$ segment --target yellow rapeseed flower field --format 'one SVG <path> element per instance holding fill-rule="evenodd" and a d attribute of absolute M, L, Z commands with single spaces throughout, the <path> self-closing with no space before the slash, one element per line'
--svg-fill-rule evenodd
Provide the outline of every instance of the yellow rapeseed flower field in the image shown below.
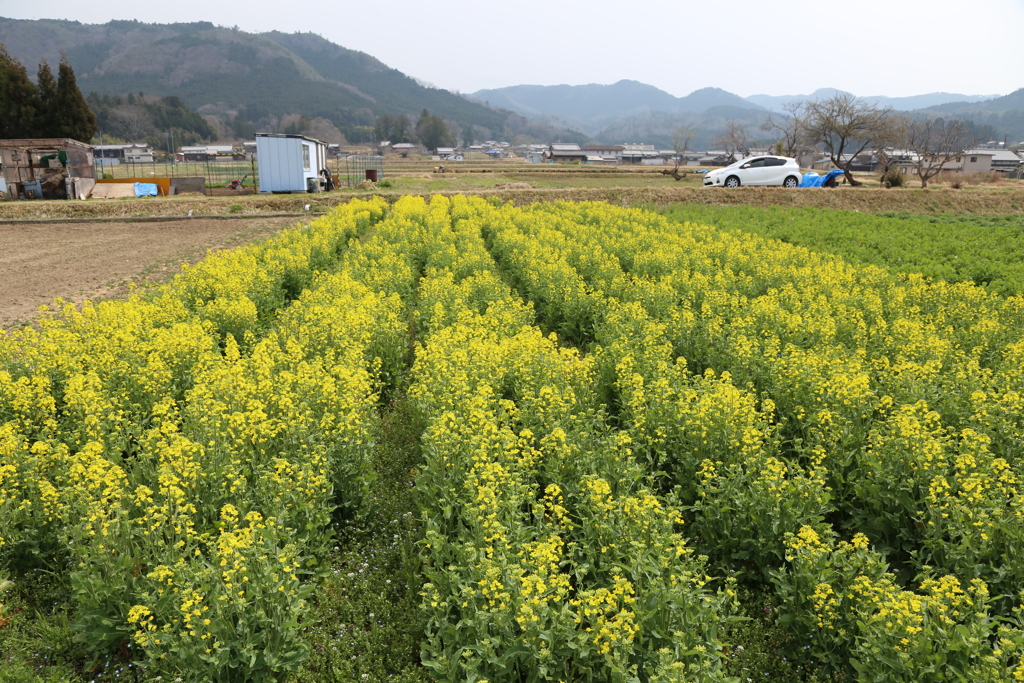
<path fill-rule="evenodd" d="M 131 643 L 148 673 L 166 680 L 284 680 L 308 654 L 300 632 L 335 520 L 371 515 L 372 456 L 381 436 L 380 405 L 402 390 L 413 404 L 423 455 L 413 490 L 421 510 L 423 665 L 441 681 L 729 681 L 727 634 L 738 619 L 737 587 L 768 586 L 780 608 L 778 625 L 803 642 L 824 669 L 853 679 L 893 681 L 1004 681 L 1024 679 L 1024 566 L 1015 553 L 1024 541 L 1024 300 L 860 265 L 783 243 L 598 203 L 542 204 L 521 208 L 472 197 L 354 201 L 311 223 L 242 249 L 214 254 L 161 287 L 124 301 L 46 309 L 37 326 L 0 333 L 0 581 L 43 567 L 65 566 L 74 599 L 74 626 L 97 654 Z"/>

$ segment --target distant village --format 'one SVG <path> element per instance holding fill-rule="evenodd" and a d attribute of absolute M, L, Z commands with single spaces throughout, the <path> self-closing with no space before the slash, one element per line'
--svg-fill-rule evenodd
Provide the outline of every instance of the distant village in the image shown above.
<path fill-rule="evenodd" d="M 774 154 L 774 148 L 747 148 L 741 152 L 725 150 L 694 151 L 657 148 L 651 144 L 629 143 L 619 145 L 562 143 L 513 145 L 507 142 L 491 140 L 478 144 L 430 149 L 415 144 L 382 142 L 375 148 L 348 149 L 300 135 L 256 134 L 257 140 L 264 140 L 265 160 L 257 153 L 258 141 L 232 145 L 185 145 L 173 151 L 173 161 L 183 165 L 186 177 L 164 180 L 166 186 L 147 191 L 168 195 L 184 191 L 204 191 L 209 182 L 229 182 L 241 188 L 249 174 L 235 179 L 217 179 L 221 172 L 233 174 L 239 161 L 251 167 L 251 175 L 260 177 L 260 191 L 315 191 L 332 185 L 330 165 L 340 174 L 339 165 L 344 159 L 346 184 L 364 177 L 374 182 L 385 173 L 383 164 L 400 159 L 427 159 L 448 164 L 489 160 L 513 160 L 536 164 L 623 166 L 671 166 L 665 172 L 678 177 L 679 169 L 687 166 L 696 172 L 751 157 Z M 139 143 L 91 145 L 73 140 L 0 140 L 0 196 L 11 198 L 80 198 L 110 196 L 109 192 L 143 192 L 137 187 L 112 188 L 96 186 L 124 176 L 112 167 L 130 165 L 129 175 L 143 177 L 155 175 L 137 166 L 171 162 L 172 153 Z M 1024 178 L 1024 145 L 1007 146 L 1004 142 L 993 141 L 973 147 L 932 167 L 947 173 L 974 176 L 997 174 L 1016 179 Z M 837 159 L 841 166 L 860 173 L 902 173 L 909 179 L 920 172 L 922 158 L 908 149 L 878 148 Z M 812 149 L 796 155 L 800 168 L 826 172 L 837 169 L 831 158 Z M 295 153 L 270 151 L 272 140 L 276 146 L 294 143 Z M 298 168 L 289 161 L 296 152 L 303 156 Z M 295 176 L 287 179 L 282 175 L 278 186 L 273 179 L 282 173 Z"/>
<path fill-rule="evenodd" d="M 381 142 L 375 152 L 384 157 L 424 157 L 439 161 L 456 162 L 475 159 L 523 159 L 530 163 L 549 163 L 603 165 L 638 165 L 651 166 L 678 165 L 698 168 L 724 166 L 746 157 L 774 154 L 771 148 L 751 148 L 744 154 L 731 154 L 726 150 L 684 151 L 680 154 L 674 149 L 659 149 L 650 144 L 630 143 L 617 145 L 562 143 L 513 145 L 507 142 L 491 140 L 478 144 L 429 150 L 418 144 Z M 942 170 L 967 174 L 1016 173 L 1024 161 L 1024 141 L 1012 149 L 1000 141 L 990 141 L 968 150 L 945 165 Z M 895 166 L 908 175 L 916 173 L 918 154 L 908 150 L 887 148 L 866 150 L 854 157 L 849 170 L 856 172 L 878 172 Z M 251 159 L 256 151 L 256 141 L 235 145 L 200 145 L 179 147 L 175 152 L 175 161 L 197 163 L 227 160 L 238 161 Z M 134 164 L 156 162 L 158 153 L 146 144 L 112 144 L 94 146 L 93 153 L 97 165 Z M 837 168 L 828 156 L 812 150 L 797 155 L 800 168 L 827 171 Z M 356 153 L 337 144 L 329 144 L 327 148 L 328 155 L 337 158 Z M 848 155 L 840 159 L 844 163 L 849 159 Z"/>

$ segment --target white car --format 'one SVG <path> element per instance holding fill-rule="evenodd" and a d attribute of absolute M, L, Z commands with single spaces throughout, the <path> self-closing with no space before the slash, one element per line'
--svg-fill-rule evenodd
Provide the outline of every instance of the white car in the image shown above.
<path fill-rule="evenodd" d="M 723 168 L 713 170 L 705 174 L 703 184 L 709 186 L 737 187 L 742 186 L 781 186 L 793 189 L 800 184 L 802 177 L 797 161 L 792 158 L 776 156 L 757 156 L 741 160 Z"/>

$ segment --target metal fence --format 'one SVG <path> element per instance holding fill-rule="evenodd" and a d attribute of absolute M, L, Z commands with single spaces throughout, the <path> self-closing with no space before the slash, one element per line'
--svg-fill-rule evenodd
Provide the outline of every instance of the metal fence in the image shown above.
<path fill-rule="evenodd" d="M 352 187 L 368 179 L 367 171 L 371 171 L 372 175 L 376 175 L 376 180 L 382 180 L 384 176 L 383 156 L 372 156 L 352 155 L 347 157 L 345 163 L 346 171 L 344 179 L 345 187 Z M 337 177 L 335 181 L 340 188 L 342 181 L 341 177 Z"/>
<path fill-rule="evenodd" d="M 225 160 L 158 162 L 139 162 L 123 161 L 115 165 L 110 164 L 96 165 L 96 177 L 116 179 L 123 178 L 141 179 L 161 177 L 179 178 L 184 177 L 204 177 L 207 187 L 223 187 L 235 180 L 241 180 L 244 187 L 251 188 L 258 185 L 258 164 L 254 155 L 248 160 Z M 353 157 L 343 160 L 339 157 L 328 159 L 328 169 L 332 172 L 337 187 L 350 187 L 365 179 L 365 169 L 377 170 L 379 179 L 383 177 L 383 157 Z M 349 181 L 342 180 L 343 165 Z"/>
<path fill-rule="evenodd" d="M 194 162 L 190 161 L 180 162 L 122 162 L 115 165 L 105 164 L 96 166 L 96 178 L 130 178 L 143 179 L 151 177 L 205 177 L 207 186 L 213 187 L 226 185 L 234 180 L 243 180 L 245 187 L 251 187 L 256 181 L 258 166 L 254 158 L 247 160 L 215 160 Z"/>

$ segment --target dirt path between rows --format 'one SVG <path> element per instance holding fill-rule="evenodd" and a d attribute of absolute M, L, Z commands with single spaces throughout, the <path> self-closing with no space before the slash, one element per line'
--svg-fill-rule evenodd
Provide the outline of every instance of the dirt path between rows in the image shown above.
<path fill-rule="evenodd" d="M 0 225 L 0 326 L 7 327 L 32 321 L 41 305 L 50 303 L 56 297 L 75 302 L 125 296 L 133 285 L 143 285 L 165 280 L 178 272 L 182 263 L 193 263 L 203 258 L 208 250 L 234 247 L 275 233 L 298 223 L 300 216 L 293 217 L 177 220 L 162 222 L 40 223 Z"/>

